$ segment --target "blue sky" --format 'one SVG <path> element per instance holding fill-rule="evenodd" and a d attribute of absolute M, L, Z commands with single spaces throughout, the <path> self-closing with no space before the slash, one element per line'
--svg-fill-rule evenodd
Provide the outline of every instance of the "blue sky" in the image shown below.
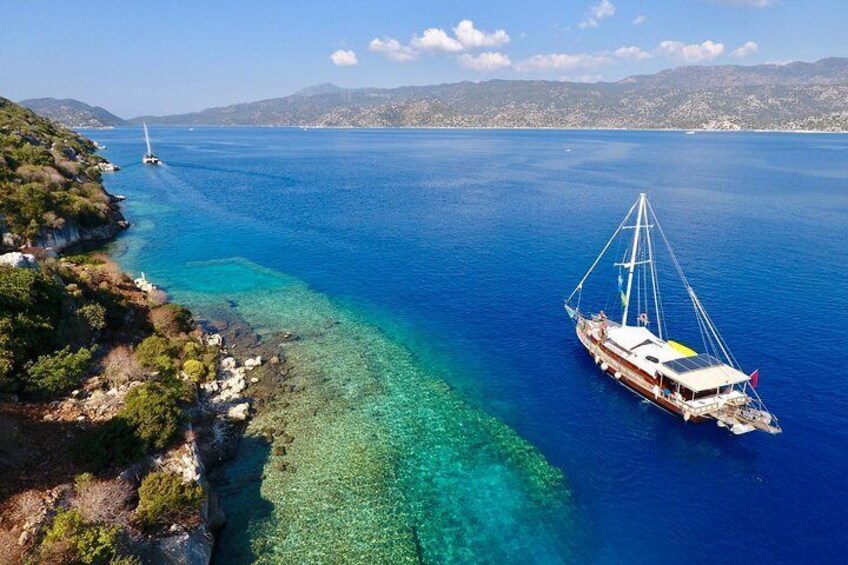
<path fill-rule="evenodd" d="M 69 2 L 0 0 L 0 95 L 16 100 L 33 97 L 70 97 L 105 107 L 123 117 L 192 111 L 214 106 L 283 96 L 305 86 L 329 81 L 341 86 L 395 86 L 496 78 L 607 81 L 686 64 L 752 64 L 848 55 L 844 26 L 848 19 L 848 2 L 837 0 L 600 0 L 511 2 L 491 0 L 459 1 L 221 1 Z"/>

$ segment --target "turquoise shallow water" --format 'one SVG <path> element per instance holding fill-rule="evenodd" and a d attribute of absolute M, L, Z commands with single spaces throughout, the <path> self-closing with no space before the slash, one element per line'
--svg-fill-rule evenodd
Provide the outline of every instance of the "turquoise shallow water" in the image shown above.
<path fill-rule="evenodd" d="M 298 330 L 309 337 L 286 348 L 305 367 L 303 401 L 275 411 L 253 425 L 290 428 L 296 438 L 285 457 L 302 465 L 283 469 L 271 447 L 253 435 L 234 476 L 264 476 L 260 483 L 246 482 L 230 509 L 233 520 L 246 525 L 249 541 L 225 536 L 222 551 L 268 562 L 339 555 L 366 560 L 372 550 L 390 560 L 421 557 L 434 562 L 657 562 L 838 561 L 848 544 L 828 526 L 843 522 L 848 499 L 840 479 L 847 469 L 846 397 L 840 371 L 848 292 L 842 271 L 848 259 L 848 141 L 843 136 L 767 134 L 681 134 L 672 132 L 364 131 L 169 128 L 152 131 L 155 146 L 168 165 L 157 170 L 136 164 L 143 149 L 135 129 L 89 132 L 124 169 L 106 182 L 113 191 L 127 195 L 126 210 L 134 226 L 113 248 L 123 265 L 146 275 L 201 312 L 233 307 L 264 333 Z M 561 309 L 562 302 L 641 189 L 647 191 L 698 293 L 746 369 L 761 368 L 761 392 L 786 429 L 782 437 L 731 437 L 716 428 L 686 426 L 603 381 L 580 350 Z M 670 313 L 682 313 L 670 290 Z"/>

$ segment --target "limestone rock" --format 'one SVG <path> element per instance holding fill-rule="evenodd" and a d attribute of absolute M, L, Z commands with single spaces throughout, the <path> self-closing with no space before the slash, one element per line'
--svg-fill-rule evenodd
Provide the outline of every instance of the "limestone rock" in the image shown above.
<path fill-rule="evenodd" d="M 227 416 L 231 419 L 239 421 L 243 421 L 247 419 L 249 415 L 250 404 L 246 402 L 231 407 L 228 409 Z"/>
<path fill-rule="evenodd" d="M 208 334 L 204 336 L 204 340 L 207 346 L 223 346 L 223 338 L 218 332 L 213 334 Z"/>
<path fill-rule="evenodd" d="M 0 255 L 0 265 L 4 265 L 16 268 L 27 268 L 34 269 L 38 267 L 38 264 L 33 254 L 26 254 L 19 252 L 11 252 Z"/>
<path fill-rule="evenodd" d="M 252 371 L 253 369 L 262 365 L 262 360 L 261 356 L 257 356 L 254 358 L 250 358 L 246 359 L 244 363 L 244 367 L 248 370 Z"/>

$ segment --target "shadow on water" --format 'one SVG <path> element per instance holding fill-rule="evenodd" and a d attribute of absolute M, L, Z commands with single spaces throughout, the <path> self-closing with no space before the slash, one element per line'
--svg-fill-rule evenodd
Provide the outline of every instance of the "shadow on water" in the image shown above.
<path fill-rule="evenodd" d="M 270 455 L 271 445 L 265 438 L 256 436 L 245 436 L 241 442 L 236 457 L 212 478 L 212 485 L 218 494 L 221 507 L 226 516 L 226 524 L 217 534 L 212 563 L 216 565 L 235 565 L 253 563 L 258 559 L 251 544 L 251 533 L 258 525 L 271 518 L 274 506 L 261 495 L 261 488 L 264 468 Z"/>

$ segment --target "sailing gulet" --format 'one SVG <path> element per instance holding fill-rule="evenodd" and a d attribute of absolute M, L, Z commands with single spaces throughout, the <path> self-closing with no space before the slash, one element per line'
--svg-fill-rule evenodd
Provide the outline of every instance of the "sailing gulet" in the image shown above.
<path fill-rule="evenodd" d="M 776 417 L 768 411 L 756 391 L 758 371 L 748 374 L 743 372 L 692 288 L 663 232 L 645 193 L 642 193 L 585 275 L 565 302 L 565 309 L 576 326 L 577 337 L 603 372 L 657 406 L 690 422 L 697 423 L 711 421 L 737 435 L 757 430 L 777 435 L 781 430 Z M 704 348 L 702 354 L 668 338 L 655 258 L 653 230 L 658 231 L 693 306 Z M 627 246 L 622 258 L 613 265 L 621 269 L 618 281 L 622 312 L 621 320 L 609 318 L 605 312 L 585 313 L 579 308 L 585 283 L 612 245 L 626 234 Z M 635 307 L 642 311 L 634 316 L 634 279 L 638 290 Z"/>

